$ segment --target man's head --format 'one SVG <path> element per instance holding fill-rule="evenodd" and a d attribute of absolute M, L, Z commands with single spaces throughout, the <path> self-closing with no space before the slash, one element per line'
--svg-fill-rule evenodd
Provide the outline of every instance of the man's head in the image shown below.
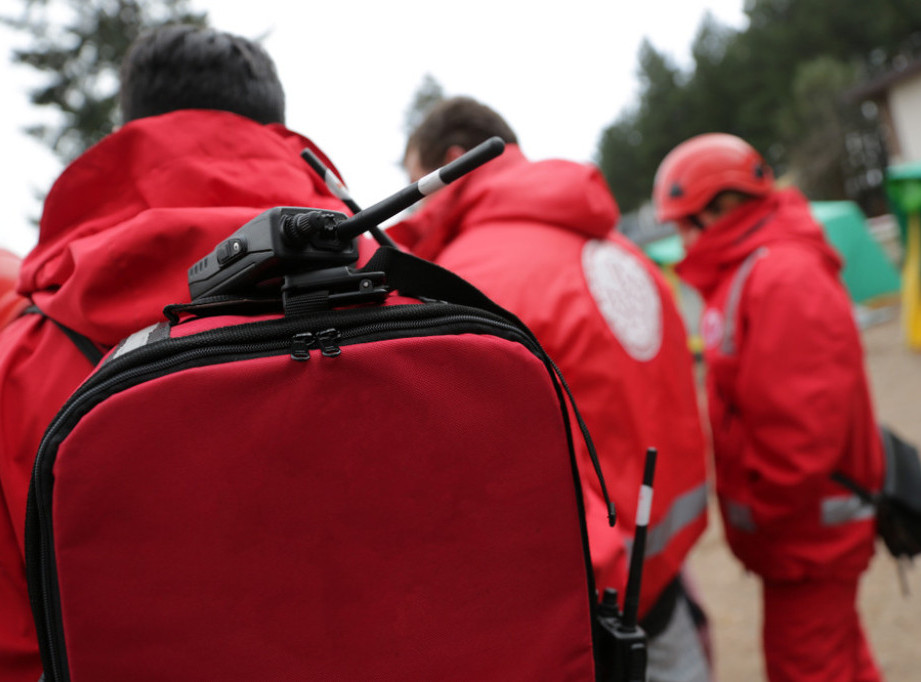
<path fill-rule="evenodd" d="M 407 141 L 403 165 L 413 183 L 426 174 L 453 160 L 493 136 L 498 136 L 508 144 L 517 144 L 517 137 L 505 120 L 492 109 L 468 97 L 456 97 L 440 101 L 434 106 L 421 123 L 412 133 Z"/>
<path fill-rule="evenodd" d="M 750 199 L 768 194 L 773 188 L 773 173 L 759 153 L 740 137 L 722 133 L 712 133 L 693 137 L 674 148 L 662 161 L 655 176 L 653 195 L 657 220 L 661 222 L 675 222 L 686 247 L 693 243 L 703 230 Z"/>
<path fill-rule="evenodd" d="M 170 25 L 142 34 L 132 45 L 121 66 L 120 105 L 124 122 L 183 109 L 214 109 L 232 112 L 252 119 L 260 123 L 284 123 L 285 96 L 272 59 L 262 47 L 244 38 L 215 30 L 184 25 Z"/>

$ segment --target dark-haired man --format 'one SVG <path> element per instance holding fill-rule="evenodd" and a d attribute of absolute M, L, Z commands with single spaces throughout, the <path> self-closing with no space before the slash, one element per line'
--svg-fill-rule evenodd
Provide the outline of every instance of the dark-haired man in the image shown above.
<path fill-rule="evenodd" d="M 122 65 L 120 99 L 125 125 L 74 161 L 57 180 L 46 198 L 37 247 L 24 259 L 17 289 L 44 313 L 21 316 L 0 334 L 0 667 L 4 682 L 35 682 L 42 673 L 24 573 L 24 520 L 31 468 L 42 433 L 73 389 L 88 375 L 94 365 L 56 324 L 60 324 L 88 338 L 102 351 L 129 334 L 160 319 L 164 305 L 188 300 L 187 268 L 211 250 L 216 243 L 263 210 L 280 204 L 346 210 L 299 156 L 304 146 L 325 157 L 309 140 L 284 128 L 284 92 L 271 59 L 260 46 L 240 37 L 208 29 L 171 25 L 138 38 Z"/>
<path fill-rule="evenodd" d="M 627 239 L 614 231 L 619 209 L 599 171 L 592 166 L 561 160 L 529 161 L 522 153 L 513 130 L 496 111 L 470 98 L 458 97 L 437 104 L 408 139 L 404 163 L 411 180 L 416 180 L 495 134 L 508 143 L 504 154 L 430 197 L 414 215 L 388 232 L 418 255 L 458 273 L 526 323 L 565 375 L 595 442 L 607 483 L 619 514 L 616 533 L 608 526 L 600 491 L 583 444 L 576 439 L 586 510 L 590 547 L 598 590 L 624 588 L 623 537 L 629 544 L 636 522 L 637 500 L 646 448 L 655 445 L 659 455 L 640 605 L 643 622 L 651 634 L 649 680 L 707 681 L 708 663 L 693 623 L 692 604 L 683 591 L 680 571 L 686 555 L 706 525 L 705 449 L 685 329 L 663 276 Z"/>

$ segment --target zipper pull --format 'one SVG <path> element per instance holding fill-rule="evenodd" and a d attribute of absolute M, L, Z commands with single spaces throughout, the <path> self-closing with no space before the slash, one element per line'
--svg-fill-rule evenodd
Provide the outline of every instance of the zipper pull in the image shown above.
<path fill-rule="evenodd" d="M 324 357 L 336 357 L 341 354 L 341 350 L 338 344 L 341 335 L 339 331 L 333 328 L 319 332 L 316 336 L 317 343 Z"/>
<path fill-rule="evenodd" d="M 310 359 L 309 349 L 314 346 L 316 342 L 316 337 L 310 332 L 296 334 L 292 339 L 291 344 L 291 359 L 298 361 L 305 361 Z"/>

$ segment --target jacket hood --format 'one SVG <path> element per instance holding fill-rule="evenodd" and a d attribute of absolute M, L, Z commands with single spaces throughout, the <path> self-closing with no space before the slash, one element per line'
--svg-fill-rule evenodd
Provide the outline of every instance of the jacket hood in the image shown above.
<path fill-rule="evenodd" d="M 151 307 L 188 300 L 187 268 L 212 250 L 216 243 L 263 210 L 280 205 L 345 209 L 299 155 L 305 146 L 327 159 L 309 140 L 276 124 L 266 126 L 225 111 L 186 110 L 133 121 L 100 142 L 66 168 L 48 193 L 41 220 L 39 242 L 23 262 L 18 288 L 52 318 L 102 343 L 115 343 L 128 331 L 147 325 Z"/>
<path fill-rule="evenodd" d="M 841 258 L 827 241 L 822 227 L 812 216 L 807 199 L 797 190 L 791 188 L 773 192 L 764 197 L 747 202 L 707 228 L 676 267 L 677 274 L 706 297 L 725 276 L 736 268 L 747 256 L 760 247 L 779 243 L 799 245 L 818 254 L 823 264 L 835 274 L 842 268 Z"/>
<path fill-rule="evenodd" d="M 517 145 L 507 145 L 503 154 L 431 196 L 417 212 L 388 231 L 394 239 L 412 249 L 421 258 L 434 259 L 453 239 L 466 230 L 500 223 L 535 222 L 578 233 L 590 238 L 602 238 L 613 229 L 619 219 L 619 210 L 600 171 L 595 166 L 563 160 L 528 161 Z"/>

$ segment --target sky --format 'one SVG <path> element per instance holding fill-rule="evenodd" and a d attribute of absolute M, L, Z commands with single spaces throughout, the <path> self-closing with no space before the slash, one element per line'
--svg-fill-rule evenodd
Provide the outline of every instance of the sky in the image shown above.
<path fill-rule="evenodd" d="M 638 100 L 637 53 L 644 37 L 684 68 L 690 64 L 689 49 L 706 12 L 730 27 L 744 28 L 743 0 L 569 0 L 563 3 L 528 3 L 505 0 L 465 0 L 452 3 L 411 0 L 341 0 L 295 3 L 288 0 L 262 0 L 250 3 L 192 0 L 193 9 L 208 12 L 211 26 L 261 41 L 275 60 L 287 97 L 287 125 L 315 141 L 336 164 L 358 205 L 369 206 L 400 190 L 408 182 L 400 166 L 405 139 L 404 120 L 413 96 L 427 74 L 435 78 L 447 96 L 469 95 L 497 110 L 515 130 L 524 153 L 531 159 L 560 158 L 592 162 L 601 131 Z M 40 81 L 29 68 L 10 65 L 11 50 L 27 38 L 0 27 L 0 84 L 7 100 L 0 110 L 0 146 L 4 159 L 0 171 L 6 218 L 0 228 L 0 245 L 23 256 L 36 244 L 37 230 L 31 225 L 42 209 L 34 194 L 46 191 L 63 168 L 50 151 L 21 132 L 23 127 L 37 120 L 49 120 L 49 114 L 29 105 L 28 89 Z"/>

